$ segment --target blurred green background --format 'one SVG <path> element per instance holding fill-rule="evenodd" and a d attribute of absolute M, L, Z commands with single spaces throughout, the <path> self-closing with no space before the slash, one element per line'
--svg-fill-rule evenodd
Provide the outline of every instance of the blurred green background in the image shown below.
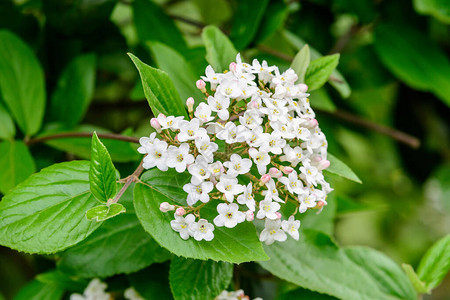
<path fill-rule="evenodd" d="M 137 72 L 126 53 L 132 52 L 148 63 L 166 70 L 172 77 L 177 73 L 188 78 L 201 76 L 207 64 L 200 31 L 207 24 L 217 25 L 228 35 L 247 61 L 257 57 L 286 70 L 299 49 L 307 42 L 313 50 L 313 58 L 326 54 L 341 53 L 338 71 L 325 87 L 312 93 L 311 102 L 317 113 L 317 118 L 329 141 L 329 150 L 352 168 L 364 183 L 360 185 L 340 178 L 333 179 L 338 212 L 335 221 L 335 237 L 340 245 L 366 245 L 382 251 L 399 263 L 406 262 L 416 267 L 423 254 L 432 243 L 450 232 L 450 63 L 448 57 L 450 46 L 450 2 L 445 0 L 313 0 L 303 1 L 261 0 L 237 1 L 217 0 L 169 1 L 131 0 L 2 0 L 0 4 L 0 29 L 7 29 L 18 35 L 34 50 L 44 70 L 48 96 L 54 90 L 63 71 L 75 58 L 84 57 L 83 63 L 94 70 L 95 84 L 86 99 L 87 112 L 82 123 L 100 127 L 110 131 L 139 137 L 149 133 L 151 112 L 145 99 Z M 36 274 L 53 267 L 53 263 L 42 257 L 33 257 L 0 247 L 0 291 L 8 300 Z M 35 160 L 37 170 L 57 162 L 84 156 L 80 150 L 72 149 L 70 144 L 34 144 L 30 149 Z M 158 56 L 169 50 L 158 43 L 164 44 L 179 52 L 191 67 L 170 70 Z M 372 129 L 375 124 L 387 126 L 389 135 L 397 130 L 412 135 L 406 139 L 414 145 L 420 139 L 420 147 L 413 147 Z M 450 276 L 442 285 L 423 299 L 450 299 Z M 117 151 L 120 173 L 132 172 L 134 164 L 127 162 L 128 151 Z M 46 112 L 43 133 L 52 131 L 53 112 Z M 70 128 L 83 131 L 93 127 L 75 127 Z M 182 98 L 189 96 L 180 91 Z"/>

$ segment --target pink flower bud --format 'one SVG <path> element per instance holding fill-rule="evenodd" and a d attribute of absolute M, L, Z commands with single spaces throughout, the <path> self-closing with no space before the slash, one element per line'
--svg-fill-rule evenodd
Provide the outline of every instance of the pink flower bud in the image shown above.
<path fill-rule="evenodd" d="M 320 209 L 326 205 L 327 204 L 323 201 L 318 201 L 316 207 L 314 208 Z"/>
<path fill-rule="evenodd" d="M 275 213 L 277 217 L 277 219 L 281 219 L 282 216 L 281 213 L 277 212 Z"/>
<path fill-rule="evenodd" d="M 317 168 L 319 170 L 323 170 L 329 167 L 330 165 L 330 161 L 328 160 L 322 160 L 318 163 Z"/>
<path fill-rule="evenodd" d="M 254 220 L 254 212 L 250 210 L 249 210 L 245 212 L 246 216 L 246 220 L 250 222 Z"/>
<path fill-rule="evenodd" d="M 266 174 L 262 176 L 260 180 L 261 184 L 265 184 L 269 182 L 271 178 L 272 177 L 268 174 Z"/>
<path fill-rule="evenodd" d="M 175 210 L 175 206 L 174 205 L 170 205 L 168 202 L 164 202 L 160 204 L 160 211 L 162 212 L 166 212 Z"/>
<path fill-rule="evenodd" d="M 179 134 L 175 135 L 174 140 L 176 142 L 178 142 L 178 135 Z"/>
<path fill-rule="evenodd" d="M 317 164 L 322 160 L 321 156 L 317 155 L 315 157 L 314 155 L 311 159 L 311 162 L 316 165 Z"/>
<path fill-rule="evenodd" d="M 312 129 L 318 126 L 318 121 L 316 119 L 312 119 L 310 120 L 306 123 L 306 127 L 310 129 Z"/>
<path fill-rule="evenodd" d="M 249 107 L 250 108 L 257 109 L 259 106 L 258 102 L 254 100 L 252 100 L 251 102 L 250 100 Z"/>
<path fill-rule="evenodd" d="M 295 170 L 291 167 L 287 166 L 288 167 L 283 166 L 282 168 L 282 172 L 285 174 L 289 174 L 293 172 Z"/>
<path fill-rule="evenodd" d="M 280 170 L 274 167 L 273 167 L 269 169 L 269 175 L 274 178 L 281 178 L 282 176 L 282 174 Z"/>
<path fill-rule="evenodd" d="M 237 68 L 237 64 L 235 62 L 231 62 L 233 63 L 230 63 L 229 67 L 230 71 L 235 72 Z"/>
<path fill-rule="evenodd" d="M 302 83 L 298 85 L 300 91 L 304 93 L 308 90 L 308 86 L 306 84 Z"/>
<path fill-rule="evenodd" d="M 160 113 L 158 115 L 159 118 L 166 118 L 166 116 L 164 114 Z"/>
<path fill-rule="evenodd" d="M 152 118 L 150 121 L 151 126 L 159 133 L 161 132 L 161 128 L 160 124 L 156 118 Z"/>
<path fill-rule="evenodd" d="M 193 107 L 195 102 L 193 97 L 189 97 L 186 101 L 186 106 L 188 107 L 188 111 L 191 112 L 193 112 Z"/>
<path fill-rule="evenodd" d="M 204 93 L 206 92 L 206 84 L 203 80 L 199 79 L 201 80 L 197 80 L 196 85 L 197 88 Z"/>
<path fill-rule="evenodd" d="M 179 207 L 178 209 L 177 207 L 175 214 L 179 216 L 182 216 L 186 214 L 186 212 L 184 208 L 183 207 Z"/>

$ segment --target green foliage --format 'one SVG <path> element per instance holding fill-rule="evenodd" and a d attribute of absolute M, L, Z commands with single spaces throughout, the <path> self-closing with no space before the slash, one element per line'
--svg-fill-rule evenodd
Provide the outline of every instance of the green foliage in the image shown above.
<path fill-rule="evenodd" d="M 64 293 L 64 289 L 55 286 L 51 284 L 43 283 L 37 280 L 33 280 L 20 291 L 14 298 L 14 300 L 60 300 Z"/>
<path fill-rule="evenodd" d="M 126 211 L 125 207 L 119 203 L 112 203 L 110 204 L 103 204 L 92 208 L 87 211 L 86 212 L 86 216 L 87 220 L 92 221 L 101 222 L 114 217 Z"/>
<path fill-rule="evenodd" d="M 450 22 L 450 10 L 449 3 L 445 0 L 413 0 L 415 10 L 420 13 L 426 15 L 430 15 L 434 17 L 440 21 L 449 24 Z"/>
<path fill-rule="evenodd" d="M 144 63 L 131 53 L 129 55 L 138 70 L 141 77 L 145 95 L 154 115 L 157 116 L 160 112 L 166 115 L 187 116 L 183 101 L 181 100 L 175 87 L 169 76 L 166 72 L 153 68 Z"/>
<path fill-rule="evenodd" d="M 339 299 L 332 296 L 327 295 L 314 292 L 302 288 L 298 288 L 283 294 L 278 297 L 277 300 L 295 300 L 299 299 L 318 300 L 328 300 Z"/>
<path fill-rule="evenodd" d="M 114 197 L 116 193 L 116 170 L 113 164 L 107 149 L 99 139 L 95 131 L 92 137 L 91 161 L 89 173 L 90 189 L 91 193 L 95 196 L 95 198 L 101 202 L 106 202 Z M 97 208 L 92 208 L 86 215 L 89 220 L 97 216 L 102 219 L 104 212 L 108 217 L 115 216 L 113 214 L 123 212 L 121 207 L 108 207 L 106 210 L 100 206 L 95 207 Z"/>
<path fill-rule="evenodd" d="M 291 64 L 291 68 L 295 71 L 298 76 L 298 82 L 302 83 L 305 79 L 305 75 L 307 70 L 310 63 L 310 53 L 309 46 L 305 45 L 296 55 L 292 63 Z"/>
<path fill-rule="evenodd" d="M 0 169 L 3 170 L 0 174 L 0 192 L 4 194 L 35 172 L 35 164 L 33 158 L 25 144 L 20 141 L 4 141 L 0 143 Z"/>
<path fill-rule="evenodd" d="M 65 249 L 81 241 L 91 234 L 101 223 L 90 222 L 85 219 L 85 212 L 97 203 L 89 190 L 89 162 L 83 161 L 73 161 L 53 165 L 33 175 L 8 193 L 0 203 L 0 228 L 2 232 L 0 239 L 0 244 L 26 253 L 54 253 Z"/>
<path fill-rule="evenodd" d="M 32 135 L 38 132 L 41 126 L 45 108 L 45 93 L 44 74 L 39 62 L 30 48 L 19 38 L 14 34 L 5 30 L 0 30 L 0 37 L 1 42 L 0 47 L 0 88 L 3 100 L 17 123 L 23 132 L 28 135 Z"/>
<path fill-rule="evenodd" d="M 80 278 L 76 276 L 71 276 L 58 270 L 53 270 L 40 274 L 36 276 L 36 280 L 42 283 L 56 286 L 56 287 L 64 290 L 76 292 L 83 291 L 86 286 L 87 286 L 88 282 L 86 279 Z"/>
<path fill-rule="evenodd" d="M 424 282 L 420 280 L 420 279 L 416 273 L 415 272 L 412 266 L 408 264 L 402 264 L 402 267 L 409 279 L 414 288 L 417 292 L 422 294 L 425 293 L 429 293 L 429 291 L 426 287 Z"/>
<path fill-rule="evenodd" d="M 327 158 L 330 162 L 330 167 L 325 170 L 327 172 L 338 175 L 358 183 L 362 183 L 362 182 L 356 174 L 344 163 L 333 155 L 329 153 L 328 152 L 327 157 Z"/>
<path fill-rule="evenodd" d="M 11 117 L 8 112 L 3 105 L 1 101 L 0 100 L 0 139 L 10 139 L 14 138 L 16 131 L 15 133 L 15 128 L 14 123 Z M 1 100 L 1 96 L 0 99 Z"/>
<path fill-rule="evenodd" d="M 216 227 L 214 231 L 215 238 L 211 242 L 201 241 L 199 242 L 194 239 L 182 240 L 178 233 L 172 230 L 170 226 L 170 222 L 173 218 L 172 213 L 162 213 L 159 209 L 160 203 L 164 202 L 168 202 L 172 204 L 185 204 L 186 194 L 181 187 L 190 180 L 189 176 L 177 173 L 173 170 L 165 172 L 153 169 L 143 174 L 141 179 L 145 184 L 139 184 L 135 188 L 134 197 L 136 213 L 144 228 L 160 245 L 176 255 L 194 259 L 222 261 L 234 263 L 239 263 L 256 260 L 266 260 L 267 258 L 257 237 L 255 227 L 249 223 L 243 223 L 231 229 L 220 227 Z M 217 214 L 214 205 L 209 205 L 202 208 L 202 214 L 205 213 L 205 217 L 210 219 Z"/>
<path fill-rule="evenodd" d="M 311 61 L 307 69 L 305 76 L 305 82 L 308 86 L 308 91 L 312 91 L 316 90 L 324 85 L 329 79 L 332 73 L 336 68 L 338 64 L 339 60 L 339 54 L 335 54 L 333 55 L 325 56 Z"/>
<path fill-rule="evenodd" d="M 203 29 L 202 36 L 203 41 L 205 45 L 206 51 L 206 59 L 208 63 L 212 66 L 215 72 L 221 72 L 228 69 L 230 63 L 236 60 L 237 51 L 234 46 L 228 38 L 217 27 L 213 26 L 208 26 Z"/>
<path fill-rule="evenodd" d="M 168 280 L 169 274 L 169 269 L 167 265 L 159 265 L 155 264 L 150 267 L 136 273 L 134 273 L 129 276 L 129 280 L 131 284 L 139 293 L 142 296 L 147 300 L 156 300 L 165 299 L 169 300 L 173 299 Z"/>
<path fill-rule="evenodd" d="M 206 261 L 190 259 L 186 259 L 178 257 L 174 257 L 171 262 L 169 276 L 171 289 L 175 300 L 196 299 L 213 299 L 223 291 L 228 285 L 231 280 L 233 271 L 233 265 L 225 262 L 217 262 L 209 260 Z"/>

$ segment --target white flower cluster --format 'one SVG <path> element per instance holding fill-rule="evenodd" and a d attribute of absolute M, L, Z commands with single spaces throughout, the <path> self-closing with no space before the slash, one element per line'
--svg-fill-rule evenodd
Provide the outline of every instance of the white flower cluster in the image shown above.
<path fill-rule="evenodd" d="M 213 199 L 217 204 L 218 215 L 213 220 L 215 226 L 231 228 L 245 221 L 252 221 L 256 211 L 256 219 L 265 219 L 265 227 L 259 238 L 267 244 L 286 240 L 288 234 L 298 240 L 300 223 L 294 216 L 297 212 L 302 213 L 311 208 L 322 208 L 326 203 L 326 197 L 332 190 L 322 174 L 322 170 L 328 167 L 326 138 L 320 129 L 314 113 L 310 106 L 306 84 L 295 84 L 297 76 L 291 68 L 281 74 L 276 66 L 268 66 L 264 60 L 262 64 L 255 59 L 251 65 L 242 62 L 239 53 L 235 62 L 230 64 L 230 70 L 217 74 L 210 65 L 206 69 L 206 75 L 195 84 L 205 95 L 205 100 L 194 109 L 194 99 L 190 98 L 186 101 L 189 112 L 189 121 L 183 117 L 159 115 L 150 122 L 159 135 L 154 132 L 148 137 L 141 138 L 139 152 L 146 155 L 143 164 L 146 169 L 156 167 L 163 172 L 173 167 L 179 173 L 188 171 L 192 180 L 182 188 L 186 193 L 187 206 L 172 205 L 164 201 L 159 209 L 164 212 L 176 210 L 171 226 L 184 239 L 191 237 L 198 241 L 204 240 L 209 241 L 214 238 L 214 225 L 200 217 L 200 209 Z M 286 220 L 281 220 L 280 207 L 289 201 L 296 205 L 296 211 Z M 211 85 L 208 92 L 205 81 Z"/>
<path fill-rule="evenodd" d="M 73 294 L 70 296 L 70 300 L 107 300 L 111 299 L 110 294 L 105 291 L 108 285 L 102 282 L 97 278 L 93 278 L 90 282 L 86 288 L 83 293 L 83 295 L 79 294 Z"/>
<path fill-rule="evenodd" d="M 241 289 L 242 290 L 232 291 L 225 291 L 227 290 L 222 291 L 222 293 L 213 300 L 249 300 L 249 296 L 246 296 L 243 290 Z M 263 300 L 262 298 L 258 297 L 256 298 L 252 299 L 254 300 Z"/>

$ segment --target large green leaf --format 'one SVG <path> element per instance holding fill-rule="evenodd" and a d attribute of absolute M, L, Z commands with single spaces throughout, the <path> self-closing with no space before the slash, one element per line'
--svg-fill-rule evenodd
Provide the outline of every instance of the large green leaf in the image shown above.
<path fill-rule="evenodd" d="M 199 101 L 203 101 L 205 97 L 196 86 L 196 82 L 199 78 L 195 74 L 191 65 L 182 55 L 173 49 L 163 44 L 154 42 L 156 43 L 149 43 L 149 46 L 152 52 L 158 67 L 168 73 L 181 97 L 181 99 L 185 101 L 189 97 L 193 97 L 198 105 Z"/>
<path fill-rule="evenodd" d="M 0 192 L 5 194 L 19 183 L 23 181 L 35 171 L 35 164 L 33 158 L 25 144 L 20 141 L 4 141 L 0 143 L 0 170 L 2 170 L 0 173 Z"/>
<path fill-rule="evenodd" d="M 36 275 L 36 280 L 42 283 L 53 285 L 62 289 L 67 290 L 73 292 L 82 292 L 86 287 L 89 283 L 89 280 L 68 274 L 62 272 L 56 269 Z"/>
<path fill-rule="evenodd" d="M 69 128 L 80 122 L 89 106 L 93 95 L 95 82 L 96 56 L 93 54 L 87 54 L 75 58 L 74 60 L 70 62 L 63 72 L 59 79 L 51 98 L 50 111 L 50 120 L 65 123 Z"/>
<path fill-rule="evenodd" d="M 232 278 L 233 272 L 233 265 L 225 262 L 215 262 L 210 260 L 206 261 L 190 259 L 186 259 L 178 257 L 174 257 L 171 262 L 169 277 L 171 289 L 175 300 L 192 300 L 213 299 L 223 291 L 229 284 Z"/>
<path fill-rule="evenodd" d="M 302 47 L 302 48 L 296 55 L 290 67 L 295 71 L 298 76 L 298 81 L 301 83 L 305 82 L 304 81 L 306 72 L 310 63 L 310 52 L 309 47 L 310 46 L 306 45 Z"/>
<path fill-rule="evenodd" d="M 32 176 L 5 195 L 0 204 L 0 244 L 10 248 L 29 253 L 54 253 L 65 249 L 81 241 L 91 234 L 101 223 L 87 221 L 85 217 L 85 211 L 98 203 L 89 191 L 89 161 L 73 161 L 53 165 L 42 170 Z"/>
<path fill-rule="evenodd" d="M 165 72 L 151 67 L 144 63 L 131 53 L 129 55 L 139 72 L 143 86 L 145 95 L 154 115 L 157 116 L 160 112 L 166 115 L 183 116 L 187 117 L 185 106 L 168 74 Z"/>
<path fill-rule="evenodd" d="M 90 187 L 91 192 L 100 202 L 106 202 L 116 195 L 116 170 L 113 164 L 107 149 L 99 139 L 95 131 L 92 137 L 91 155 L 91 159 L 89 175 Z"/>
<path fill-rule="evenodd" d="M 383 23 L 376 27 L 375 34 L 375 48 L 381 60 L 387 68 L 401 80 L 410 86 L 420 90 L 429 91 L 433 93 L 450 107 L 450 86 L 447 81 L 450 75 L 450 61 L 443 51 L 428 37 L 412 27 L 389 23 Z"/>
<path fill-rule="evenodd" d="M 254 39 L 254 43 L 257 45 L 258 43 L 263 42 L 277 32 L 283 25 L 285 21 L 289 14 L 289 9 L 287 3 L 283 1 L 270 1 L 268 6 L 262 19 L 264 21 L 260 23 L 258 31 Z"/>
<path fill-rule="evenodd" d="M 58 269 L 68 273 L 84 277 L 106 277 L 122 273 L 132 273 L 144 268 L 156 262 L 162 262 L 170 258 L 170 254 L 158 245 L 142 227 L 139 222 L 134 212 L 132 201 L 132 191 L 128 191 L 121 197 L 121 202 L 127 209 L 125 213 L 103 223 L 103 225 L 85 240 L 73 247 L 68 249 L 61 254 L 58 264 Z"/>
<path fill-rule="evenodd" d="M 134 273 L 128 276 L 131 286 L 135 288 L 142 297 L 146 300 L 169 300 L 174 299 L 171 292 L 168 278 L 169 276 L 169 268 L 168 264 L 154 264 L 149 267 L 136 273 Z"/>
<path fill-rule="evenodd" d="M 212 66 L 215 72 L 221 72 L 228 69 L 230 63 L 235 61 L 237 53 L 237 51 L 232 43 L 227 36 L 222 33 L 217 27 L 213 26 L 206 26 L 203 30 L 202 34 L 202 38 L 205 45 L 206 51 L 206 59 L 208 63 Z"/>
<path fill-rule="evenodd" d="M 335 174 L 353 181 L 358 183 L 362 183 L 362 182 L 356 174 L 344 163 L 333 155 L 329 153 L 327 154 L 327 158 L 330 162 L 330 166 L 324 171 L 334 174 Z"/>
<path fill-rule="evenodd" d="M 426 15 L 430 15 L 444 23 L 450 24 L 450 6 L 448 0 L 413 0 L 414 7 L 417 12 Z"/>
<path fill-rule="evenodd" d="M 0 98 L 0 139 L 10 139 L 14 138 L 16 131 L 14 123 L 9 113 L 5 108 L 1 102 Z M 1 97 L 1 93 L 0 96 Z"/>
<path fill-rule="evenodd" d="M 5 30 L 0 30 L 0 90 L 4 101 L 12 115 L 23 132 L 28 135 L 33 135 L 40 129 L 45 109 L 45 87 L 43 71 L 37 59 L 32 51 L 22 40 L 12 33 Z"/>
<path fill-rule="evenodd" d="M 421 260 L 420 264 L 418 268 L 417 273 L 418 277 L 424 282 L 429 290 L 436 288 L 440 284 L 444 278 L 448 273 L 450 269 L 450 235 L 447 235 L 432 246 L 427 252 Z"/>
<path fill-rule="evenodd" d="M 296 300 L 300 299 L 315 300 L 334 300 L 339 299 L 325 294 L 322 294 L 305 289 L 301 288 L 297 288 L 297 289 L 290 291 L 280 295 L 280 296 L 275 299 L 278 300 Z"/>
<path fill-rule="evenodd" d="M 308 91 L 312 91 L 316 90 L 324 85 L 329 79 L 332 73 L 336 68 L 338 64 L 339 60 L 339 54 L 332 55 L 325 56 L 311 61 L 306 72 L 305 77 L 305 82 L 308 86 Z"/>
<path fill-rule="evenodd" d="M 162 213 L 159 209 L 160 203 L 167 201 L 173 204 L 181 204 L 186 205 L 185 200 L 187 195 L 182 188 L 185 183 L 189 182 L 190 176 L 177 173 L 173 170 L 162 172 L 156 169 L 153 169 L 143 174 L 141 180 L 149 185 L 140 184 L 135 187 L 134 199 L 135 203 L 136 213 L 145 230 L 150 233 L 153 237 L 160 245 L 176 255 L 188 258 L 207 260 L 207 259 L 237 263 L 258 260 L 265 260 L 267 258 L 258 239 L 254 226 L 247 222 L 239 224 L 234 228 L 230 229 L 222 227 L 216 227 L 214 231 L 214 239 L 211 241 L 201 241 L 199 242 L 192 238 L 185 241 L 181 238 L 177 232 L 173 231 L 170 225 L 170 221 L 174 219 L 172 213 Z M 211 222 L 217 214 L 214 204 L 202 208 L 201 212 L 202 216 Z"/>
<path fill-rule="evenodd" d="M 350 299 L 354 300 L 363 299 L 391 300 L 398 299 L 404 300 L 408 299 L 412 300 L 416 299 L 415 292 L 408 279 L 399 266 L 382 254 L 374 250 L 363 248 L 357 248 L 339 249 L 328 235 L 311 230 L 303 230 L 298 241 L 289 239 L 285 242 L 264 247 L 271 260 L 259 263 L 261 266 L 276 276 L 305 288 L 342 299 Z"/>
<path fill-rule="evenodd" d="M 227 0 L 215 0 L 212 6 L 210 0 L 193 0 L 192 2 L 196 5 L 200 13 L 204 23 L 217 25 L 229 20 L 232 15 L 232 10 L 230 4 Z"/>
<path fill-rule="evenodd" d="M 52 284 L 45 283 L 35 280 L 33 280 L 20 290 L 18 294 L 14 298 L 14 300 L 60 300 L 64 293 L 64 289 L 63 289 Z"/>
<path fill-rule="evenodd" d="M 230 38 L 233 42 L 236 48 L 240 50 L 243 49 L 251 43 L 257 32 L 262 18 L 268 5 L 269 0 L 247 0 L 245 1 L 241 1 L 238 6 L 234 16 L 231 34 Z"/>

